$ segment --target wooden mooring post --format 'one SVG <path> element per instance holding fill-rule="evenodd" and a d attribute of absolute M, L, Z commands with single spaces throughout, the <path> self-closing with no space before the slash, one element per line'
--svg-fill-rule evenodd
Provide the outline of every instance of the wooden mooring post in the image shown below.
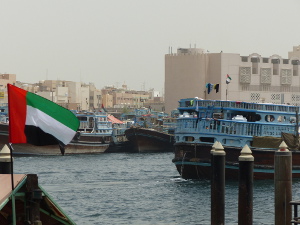
<path fill-rule="evenodd" d="M 211 182 L 211 205 L 214 201 L 215 202 L 217 201 L 213 198 L 216 196 L 212 194 L 214 190 L 213 191 L 214 183 L 214 179 L 212 179 L 213 175 L 213 154 L 215 150 L 215 147 L 218 142 L 216 141 L 213 145 L 211 151 L 210 150 L 211 158 L 211 176 L 210 174 L 211 178 L 210 180 Z M 211 221 L 213 221 L 213 213 L 211 213 Z M 211 207 L 212 209 L 212 204 Z"/>
<path fill-rule="evenodd" d="M 243 148 L 239 157 L 239 183 L 238 206 L 238 224 L 241 225 L 252 225 L 253 223 L 253 175 L 254 161 L 254 157 L 252 156 L 252 152 L 248 146 L 249 145 L 245 145 Z"/>
<path fill-rule="evenodd" d="M 0 174 L 11 174 L 13 173 L 12 168 L 12 160 L 13 160 L 10 155 L 10 151 L 7 145 L 3 145 L 5 146 L 0 150 Z"/>
<path fill-rule="evenodd" d="M 211 188 L 212 191 L 211 196 L 212 194 L 211 201 L 212 199 L 211 206 L 211 225 L 223 225 L 225 220 L 225 156 L 226 154 L 222 145 L 218 142 L 215 146 L 215 152 L 214 150 L 213 155 L 212 163 L 211 165 L 213 169 L 212 178 L 212 184 L 213 184 Z"/>
<path fill-rule="evenodd" d="M 292 199 L 292 153 L 287 149 L 287 145 L 283 141 L 279 147 L 279 150 L 275 152 L 274 169 L 275 169 L 274 173 L 275 193 L 275 225 L 286 225 L 291 224 L 292 212 L 290 203 Z"/>

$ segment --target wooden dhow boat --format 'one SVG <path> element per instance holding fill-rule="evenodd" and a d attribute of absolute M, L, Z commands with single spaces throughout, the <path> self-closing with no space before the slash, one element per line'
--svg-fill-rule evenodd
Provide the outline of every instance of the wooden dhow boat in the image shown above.
<path fill-rule="evenodd" d="M 77 133 L 73 139 L 69 144 L 65 146 L 65 154 L 87 154 L 104 153 L 108 148 L 112 140 L 112 122 L 108 120 L 108 116 L 106 112 L 74 112 L 76 115 L 80 122 L 80 125 Z M 27 144 L 13 144 L 14 152 L 13 150 L 13 155 L 19 155 L 23 156 L 30 155 L 60 155 L 61 153 L 60 149 L 58 145 L 54 145 L 38 146 Z M 8 116 L 2 115 L 0 121 L 0 144 L 8 144 L 9 130 L 9 121 Z"/>
<path fill-rule="evenodd" d="M 175 119 L 167 117 L 165 114 L 156 114 L 153 112 L 142 115 L 135 116 L 135 121 L 134 125 L 125 131 L 125 135 L 132 145 L 133 147 L 133 151 L 142 153 L 151 152 L 174 152 L 174 133 Z"/>
<path fill-rule="evenodd" d="M 280 143 L 284 140 L 292 152 L 293 170 L 293 177 L 300 178 L 300 160 L 298 124 L 298 112 L 300 108 L 298 106 L 270 104 L 264 103 L 254 103 L 233 101 L 211 100 L 205 100 L 196 98 L 180 99 L 178 109 L 180 114 L 175 130 L 175 154 L 172 160 L 183 179 L 193 179 L 210 178 L 211 170 L 211 166 L 210 162 L 212 145 L 217 141 L 221 143 L 226 153 L 226 178 L 233 179 L 238 179 L 238 158 L 243 147 L 247 144 L 251 149 L 254 158 L 254 179 L 272 179 L 274 175 L 274 153 L 278 150 Z"/>

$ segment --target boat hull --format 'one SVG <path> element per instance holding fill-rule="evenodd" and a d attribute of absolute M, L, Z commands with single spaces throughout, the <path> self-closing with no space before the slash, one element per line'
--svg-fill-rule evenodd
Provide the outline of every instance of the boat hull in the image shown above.
<path fill-rule="evenodd" d="M 172 135 L 150 129 L 142 128 L 130 128 L 125 131 L 125 134 L 127 138 L 132 144 L 135 153 L 136 152 L 174 152 L 174 136 Z"/>
<path fill-rule="evenodd" d="M 174 145 L 175 151 L 175 156 L 173 160 L 172 160 L 182 178 L 187 179 L 210 179 L 211 175 L 211 151 L 212 145 L 204 144 L 195 144 L 177 143 Z M 274 179 L 274 158 L 276 150 L 272 149 L 251 149 L 254 160 L 254 179 Z M 226 152 L 225 175 L 226 179 L 232 179 L 237 180 L 239 173 L 239 164 L 238 159 L 240 155 L 242 148 L 232 147 L 224 147 L 224 151 Z M 292 151 L 293 173 L 293 178 L 300 178 L 300 152 Z"/>

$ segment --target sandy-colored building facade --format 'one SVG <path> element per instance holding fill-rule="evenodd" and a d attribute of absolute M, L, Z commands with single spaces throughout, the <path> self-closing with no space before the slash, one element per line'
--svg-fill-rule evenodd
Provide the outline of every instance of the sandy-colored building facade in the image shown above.
<path fill-rule="evenodd" d="M 299 68 L 300 50 L 300 46 L 295 46 L 292 51 L 288 53 L 289 58 L 287 59 L 275 54 L 268 57 L 264 57 L 256 53 L 245 56 L 235 53 L 210 53 L 202 49 L 191 48 L 183 49 L 178 49 L 176 53 L 170 53 L 165 55 L 165 98 L 166 112 L 168 113 L 177 108 L 179 99 L 184 98 L 196 97 L 206 99 L 215 99 L 256 102 L 267 102 L 279 104 L 289 104 L 300 105 L 300 73 Z M 228 75 L 231 79 L 227 85 Z"/>
<path fill-rule="evenodd" d="M 0 104 L 3 104 L 8 102 L 7 87 L 8 82 L 10 84 L 16 85 L 16 75 L 14 74 L 0 74 Z"/>
<path fill-rule="evenodd" d="M 102 89 L 102 95 L 103 105 L 108 108 L 112 107 L 115 108 L 139 108 L 143 107 L 148 106 L 148 102 L 152 99 L 154 98 L 150 97 L 153 95 L 152 92 L 144 91 L 129 90 L 126 85 L 122 85 L 122 88 L 118 88 L 107 86 Z"/>

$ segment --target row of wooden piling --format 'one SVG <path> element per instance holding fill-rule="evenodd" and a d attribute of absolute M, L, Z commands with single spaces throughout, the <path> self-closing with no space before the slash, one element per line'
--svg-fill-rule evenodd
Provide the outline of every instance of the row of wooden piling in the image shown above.
<path fill-rule="evenodd" d="M 278 151 L 275 151 L 274 170 L 275 200 L 275 225 L 286 225 L 291 224 L 292 218 L 292 212 L 290 203 L 292 199 L 292 153 L 287 149 L 287 145 L 282 141 Z M 218 141 L 212 146 L 211 155 L 211 166 L 212 170 L 211 175 L 211 225 L 221 225 L 225 224 L 225 158 L 226 154 L 222 145 Z M 239 155 L 239 174 L 238 211 L 238 225 L 253 225 L 253 180 L 254 158 L 250 149 L 246 144 Z"/>

